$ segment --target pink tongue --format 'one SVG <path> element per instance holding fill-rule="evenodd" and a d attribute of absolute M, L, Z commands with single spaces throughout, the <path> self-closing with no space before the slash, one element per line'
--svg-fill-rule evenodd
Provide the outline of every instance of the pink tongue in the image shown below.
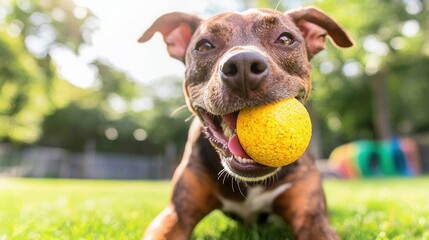
<path fill-rule="evenodd" d="M 240 143 L 237 135 L 235 134 L 234 136 L 229 139 L 228 146 L 228 147 L 233 155 L 241 157 L 241 158 L 252 159 L 251 157 L 246 154 Z"/>

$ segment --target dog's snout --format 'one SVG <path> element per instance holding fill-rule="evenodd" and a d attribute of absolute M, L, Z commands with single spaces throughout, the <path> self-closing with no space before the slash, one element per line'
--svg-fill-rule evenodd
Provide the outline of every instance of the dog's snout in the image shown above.
<path fill-rule="evenodd" d="M 256 89 L 262 82 L 268 74 L 269 70 L 268 61 L 266 57 L 260 53 L 255 51 L 242 51 L 235 54 L 226 57 L 220 67 L 220 76 L 223 82 L 234 90 L 238 92 L 243 93 L 246 95 L 252 90 Z"/>

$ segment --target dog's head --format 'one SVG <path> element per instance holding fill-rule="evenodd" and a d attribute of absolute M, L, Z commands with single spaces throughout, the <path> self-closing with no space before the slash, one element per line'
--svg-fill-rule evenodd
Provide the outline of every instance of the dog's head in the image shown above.
<path fill-rule="evenodd" d="M 336 22 L 316 8 L 310 7 L 283 13 L 266 9 L 255 9 L 240 13 L 226 13 L 217 15 L 205 20 L 193 15 L 175 12 L 164 15 L 157 19 L 138 41 L 143 42 L 148 41 L 155 32 L 161 32 L 171 57 L 181 60 L 186 66 L 184 89 L 188 106 L 201 119 L 204 124 L 208 138 L 219 153 L 222 165 L 231 174 L 242 181 L 260 181 L 276 173 L 279 169 L 261 165 L 252 160 L 243 150 L 237 138 L 235 131 L 238 112 L 243 108 L 271 103 L 287 98 L 294 97 L 303 102 L 308 98 L 311 90 L 310 74 L 311 70 L 309 60 L 316 54 L 325 48 L 325 37 L 327 36 L 339 47 L 349 47 L 353 45 L 352 40 Z"/>

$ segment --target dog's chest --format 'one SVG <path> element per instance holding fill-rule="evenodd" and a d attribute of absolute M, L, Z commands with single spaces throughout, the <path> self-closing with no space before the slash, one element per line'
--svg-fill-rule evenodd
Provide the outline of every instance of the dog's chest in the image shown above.
<path fill-rule="evenodd" d="M 281 193 L 285 191 L 293 185 L 290 183 L 285 183 L 272 190 L 268 191 L 265 190 L 260 186 L 249 189 L 246 197 L 244 201 L 239 202 L 230 200 L 223 197 L 219 197 L 222 204 L 221 210 L 227 213 L 230 213 L 240 218 L 244 223 L 249 224 L 256 223 L 258 219 L 261 214 L 271 213 L 272 209 L 272 203 Z"/>

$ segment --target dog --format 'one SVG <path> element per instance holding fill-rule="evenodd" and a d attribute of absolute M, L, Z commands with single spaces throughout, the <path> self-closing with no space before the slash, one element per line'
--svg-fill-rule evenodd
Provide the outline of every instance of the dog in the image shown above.
<path fill-rule="evenodd" d="M 249 224 L 266 219 L 268 214 L 275 214 L 281 217 L 292 229 L 296 239 L 338 239 L 328 220 L 327 207 L 320 175 L 308 150 L 295 162 L 283 167 L 269 167 L 257 163 L 244 152 L 237 138 L 235 130 L 238 112 L 244 108 L 268 104 L 293 97 L 304 103 L 308 99 L 311 89 L 310 74 L 311 70 L 310 61 L 313 56 L 325 48 L 325 38 L 328 37 L 337 47 L 350 47 L 354 44 L 353 40 L 343 28 L 330 17 L 315 7 L 306 7 L 283 13 L 268 9 L 254 9 L 239 13 L 223 13 L 204 20 L 197 16 L 178 12 L 169 13 L 158 18 L 142 35 L 138 42 L 147 42 L 157 31 L 162 34 L 170 56 L 183 62 L 186 67 L 183 88 L 188 108 L 197 116 L 191 124 L 183 158 L 172 179 L 173 189 L 170 203 L 151 223 L 145 232 L 143 239 L 189 239 L 197 223 L 214 209 L 220 209 L 228 215 Z"/>

